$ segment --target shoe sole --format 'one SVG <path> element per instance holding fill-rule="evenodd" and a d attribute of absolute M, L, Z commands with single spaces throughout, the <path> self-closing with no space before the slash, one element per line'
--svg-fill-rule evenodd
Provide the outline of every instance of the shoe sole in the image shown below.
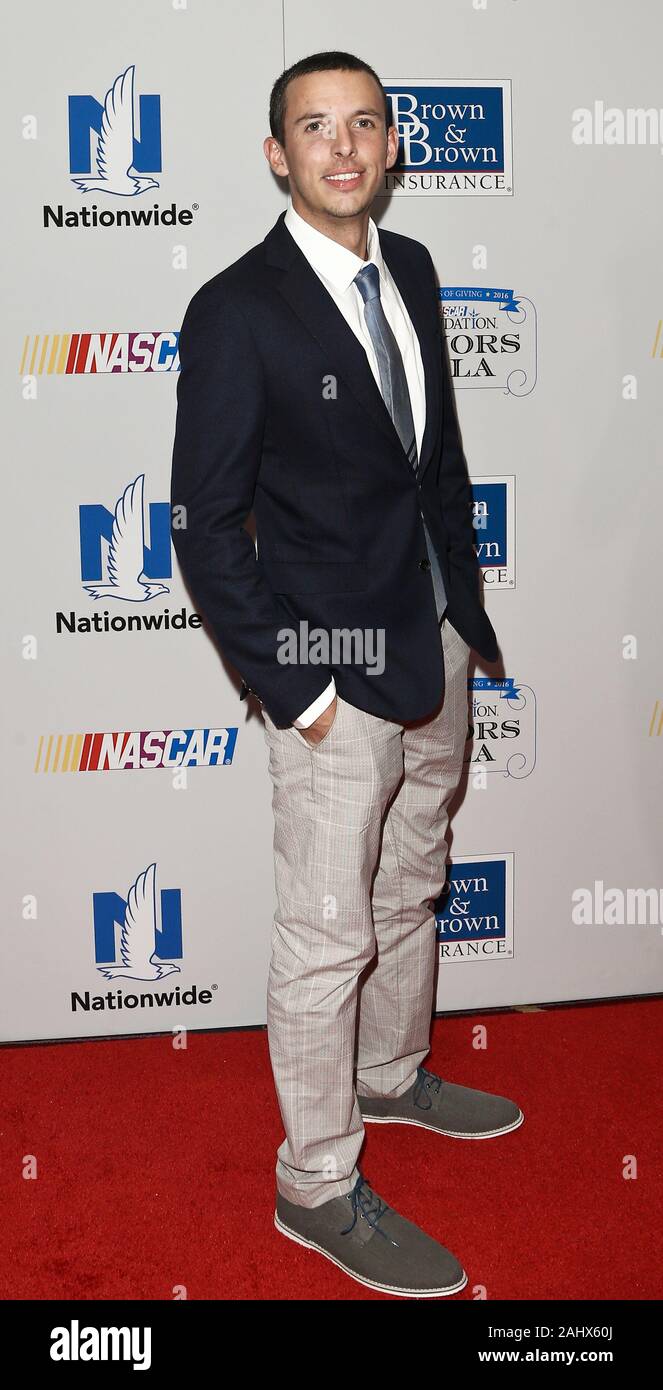
<path fill-rule="evenodd" d="M 347 1275 L 358 1283 L 377 1291 L 398 1296 L 414 1298 L 435 1298 L 449 1296 L 461 1291 L 468 1283 L 468 1277 L 464 1270 L 462 1279 L 454 1286 L 442 1289 L 426 1290 L 405 1289 L 382 1284 L 362 1276 L 350 1269 L 323 1247 L 312 1241 L 307 1240 L 284 1224 L 275 1210 L 274 1225 L 278 1231 L 301 1246 L 321 1254 L 332 1262 Z"/>
<path fill-rule="evenodd" d="M 440 1133 L 450 1137 L 472 1140 L 478 1140 L 496 1137 L 511 1132 L 519 1127 L 524 1121 L 524 1113 L 520 1111 L 519 1116 L 512 1124 L 495 1130 L 475 1134 L 458 1132 L 443 1129 L 438 1125 L 428 1124 L 421 1120 L 412 1119 L 401 1116 L 374 1116 L 362 1113 L 362 1120 L 367 1123 L 402 1123 L 422 1127 L 433 1132 Z"/>

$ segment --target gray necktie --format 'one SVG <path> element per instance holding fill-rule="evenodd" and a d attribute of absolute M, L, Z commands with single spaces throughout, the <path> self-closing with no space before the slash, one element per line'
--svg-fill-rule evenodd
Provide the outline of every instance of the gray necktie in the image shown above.
<path fill-rule="evenodd" d="M 401 352 L 381 305 L 378 267 L 370 262 L 359 271 L 354 280 L 364 302 L 364 316 L 377 357 L 382 394 L 404 449 L 414 471 L 418 468 L 418 456 L 410 396 Z M 442 619 L 447 606 L 446 593 L 438 559 L 422 513 L 422 520 L 433 581 L 438 620 Z"/>

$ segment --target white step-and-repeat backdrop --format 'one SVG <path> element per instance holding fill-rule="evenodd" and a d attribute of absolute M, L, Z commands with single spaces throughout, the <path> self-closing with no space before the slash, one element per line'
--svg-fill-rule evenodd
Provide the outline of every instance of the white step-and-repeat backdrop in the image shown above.
<path fill-rule="evenodd" d="M 438 902 L 440 1010 L 648 993 L 663 988 L 661 817 L 663 697 L 660 549 L 663 329 L 660 253 L 663 164 L 663 11 L 650 0 L 484 0 L 452 0 L 409 12 L 393 0 L 313 6 L 303 0 L 62 1 L 53 7 L 27 0 L 11 14 L 11 52 L 3 83 L 6 207 L 4 374 L 8 438 L 4 479 L 6 796 L 2 1039 L 28 1040 L 263 1023 L 273 907 L 271 790 L 262 722 L 204 630 L 171 550 L 168 501 L 181 317 L 196 288 L 263 238 L 286 203 L 262 153 L 271 84 L 286 65 L 321 49 L 349 49 L 380 72 L 403 138 L 400 165 L 374 210 L 378 222 L 427 243 L 436 265 L 474 503 L 488 609 L 504 653 L 504 676 L 472 668 L 472 740 L 454 828 L 448 890 Z"/>

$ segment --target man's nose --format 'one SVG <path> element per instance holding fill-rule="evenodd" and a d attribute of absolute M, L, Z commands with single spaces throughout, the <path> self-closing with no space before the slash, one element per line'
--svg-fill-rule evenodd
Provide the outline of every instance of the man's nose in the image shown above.
<path fill-rule="evenodd" d="M 347 126 L 343 122 L 338 122 L 332 127 L 331 144 L 332 152 L 346 157 L 355 152 L 355 146 L 353 134 Z"/>

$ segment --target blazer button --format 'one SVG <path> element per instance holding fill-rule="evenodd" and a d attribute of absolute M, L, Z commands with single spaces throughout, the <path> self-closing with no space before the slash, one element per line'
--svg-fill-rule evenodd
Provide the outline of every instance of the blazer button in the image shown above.
<path fill-rule="evenodd" d="M 430 559 L 426 558 L 419 561 L 419 565 L 420 569 L 425 572 L 431 569 Z"/>

